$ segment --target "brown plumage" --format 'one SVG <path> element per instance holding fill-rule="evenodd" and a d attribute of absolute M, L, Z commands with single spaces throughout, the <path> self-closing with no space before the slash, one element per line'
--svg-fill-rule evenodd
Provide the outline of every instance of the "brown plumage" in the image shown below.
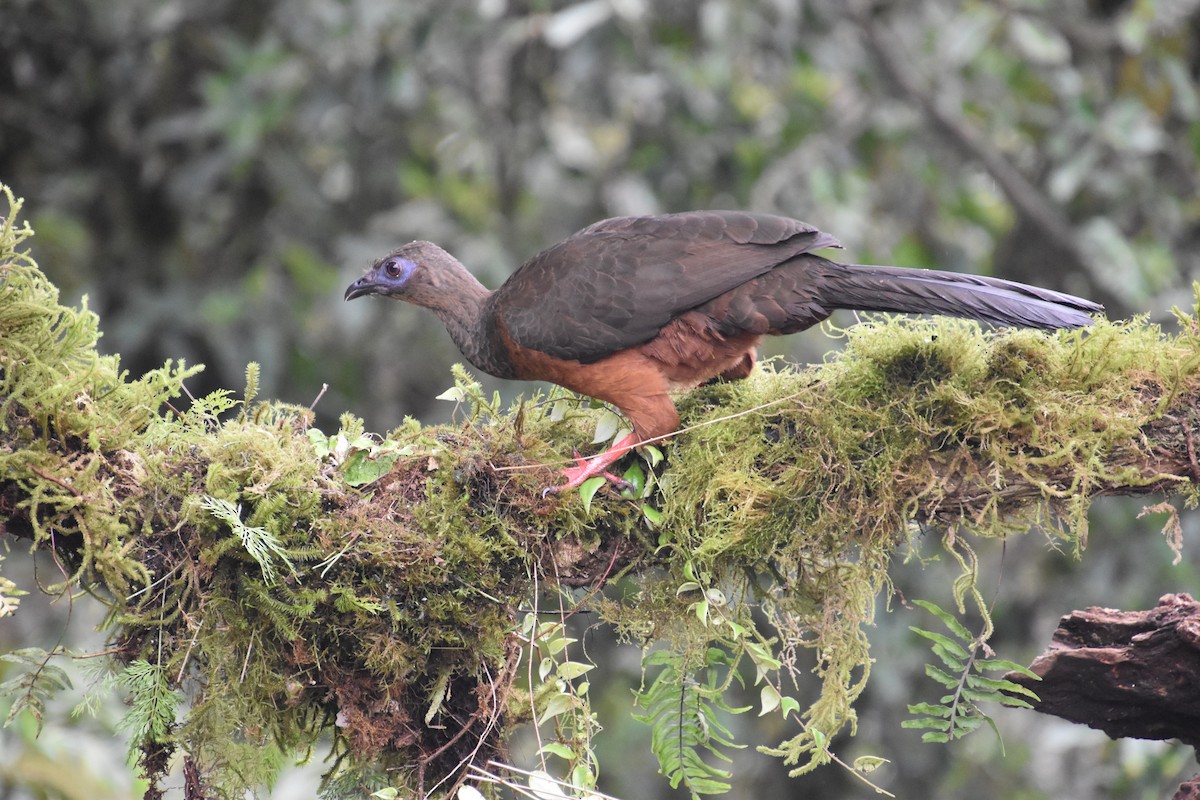
<path fill-rule="evenodd" d="M 841 246 L 833 237 L 794 219 L 742 212 L 704 211 L 656 216 L 614 218 L 594 224 L 526 261 L 499 289 L 491 293 L 452 256 L 434 244 L 418 240 L 392 251 L 345 291 L 346 300 L 375 293 L 427 307 L 436 313 L 465 357 L 477 368 L 502 378 L 549 381 L 616 405 L 629 419 L 634 433 L 601 455 L 568 471 L 568 487 L 604 470 L 636 443 L 675 432 L 680 422 L 670 394 L 717 377 L 736 379 L 749 375 L 761 337 L 798 332 L 827 318 L 834 309 L 946 314 L 1000 324 L 1050 329 L 1088 325 L 1102 306 L 1069 295 L 982 276 L 889 267 L 843 264 L 815 255 L 810 251 Z"/>

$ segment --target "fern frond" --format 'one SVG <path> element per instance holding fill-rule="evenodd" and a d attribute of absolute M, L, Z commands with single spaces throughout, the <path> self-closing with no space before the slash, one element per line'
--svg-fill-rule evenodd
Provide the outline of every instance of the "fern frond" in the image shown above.
<path fill-rule="evenodd" d="M 732 761 L 722 749 L 737 747 L 728 728 L 718 717 L 718 712 L 743 713 L 749 708 L 732 708 L 721 698 L 729 681 L 718 682 L 717 665 L 727 665 L 728 655 L 718 648 L 709 648 L 703 667 L 707 672 L 705 685 L 691 677 L 688 661 L 684 655 L 667 651 L 654 652 L 644 660 L 644 666 L 662 666 L 650 687 L 635 693 L 635 704 L 646 712 L 632 716 L 651 727 L 651 747 L 660 764 L 660 773 L 667 777 L 672 789 L 682 784 L 695 799 L 704 794 L 720 794 L 729 791 L 731 773 L 704 760 L 703 752 L 726 762 Z"/>
<path fill-rule="evenodd" d="M 130 710 L 118 726 L 132 733 L 131 748 L 137 748 L 145 741 L 162 741 L 175 721 L 176 708 L 183 700 L 183 696 L 179 691 L 171 689 L 163 667 L 139 658 L 129 664 L 118 678 L 118 685 L 130 694 Z"/>
<path fill-rule="evenodd" d="M 275 560 L 282 561 L 290 571 L 294 571 L 294 567 L 277 537 L 267 529 L 246 525 L 241 518 L 240 506 L 236 506 L 228 501 L 210 496 L 205 494 L 200 500 L 201 506 L 216 518 L 228 525 L 239 538 L 247 552 L 259 566 L 266 582 L 271 585 L 275 580 Z"/>
<path fill-rule="evenodd" d="M 1037 677 L 1025 667 L 1004 659 L 976 658 L 985 648 L 985 635 L 975 636 L 953 615 L 928 601 L 914 601 L 942 621 L 950 632 L 950 636 L 913 627 L 912 631 L 931 642 L 931 650 L 948 671 L 934 664 L 926 664 L 925 674 L 952 693 L 940 697 L 938 704 L 918 703 L 907 706 L 909 713 L 917 716 L 902 723 L 902 727 L 924 731 L 922 741 L 944 743 L 968 734 L 986 724 L 1000 737 L 992 718 L 979 707 L 983 704 L 992 702 L 1011 707 L 1032 707 L 1022 696 L 1037 700 L 1036 693 L 1009 680 L 987 677 L 984 672 L 1015 671 L 1028 676 Z"/>
<path fill-rule="evenodd" d="M 53 694 L 73 687 L 70 677 L 64 670 L 57 666 L 49 663 L 53 657 L 62 653 L 58 648 L 49 652 L 35 646 L 0 654 L 0 661 L 26 666 L 28 670 L 0 684 L 0 697 L 13 697 L 13 703 L 3 724 L 8 727 L 22 711 L 28 711 L 37 723 L 37 733 L 41 733 L 46 703 Z"/>

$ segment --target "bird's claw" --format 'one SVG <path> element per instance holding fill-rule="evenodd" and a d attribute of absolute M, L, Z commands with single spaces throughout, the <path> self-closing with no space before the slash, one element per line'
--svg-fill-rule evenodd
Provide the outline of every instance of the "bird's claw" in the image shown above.
<path fill-rule="evenodd" d="M 590 477 L 602 476 L 620 491 L 633 488 L 632 484 L 608 471 L 609 467 L 618 461 L 633 448 L 637 440 L 634 434 L 630 434 L 601 454 L 587 458 L 581 456 L 578 451 L 574 451 L 575 465 L 562 470 L 567 480 L 562 485 L 546 487 L 541 494 L 543 498 L 552 493 L 559 494 L 567 490 L 579 487 Z"/>
<path fill-rule="evenodd" d="M 564 484 L 547 486 L 541 492 L 542 499 L 551 494 L 559 494 L 566 490 L 577 488 L 589 478 L 599 476 L 604 477 L 618 492 L 633 489 L 632 483 L 608 471 L 592 472 L 584 459 L 579 459 L 581 462 L 579 466 L 562 470 L 568 479 Z"/>

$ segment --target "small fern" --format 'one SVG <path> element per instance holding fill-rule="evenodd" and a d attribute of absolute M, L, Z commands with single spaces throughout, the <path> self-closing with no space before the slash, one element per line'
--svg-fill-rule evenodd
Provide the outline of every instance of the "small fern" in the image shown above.
<path fill-rule="evenodd" d="M 13 703 L 3 724 L 8 727 L 22 711 L 28 711 L 37 723 L 37 733 L 41 733 L 46 703 L 53 694 L 73 687 L 70 677 L 62 668 L 49 663 L 52 658 L 63 653 L 61 649 L 46 651 L 40 648 L 31 647 L 0 654 L 0 660 L 30 668 L 28 670 L 0 684 L 0 697 L 13 697 Z"/>
<path fill-rule="evenodd" d="M 276 560 L 282 561 L 292 573 L 295 569 L 275 534 L 263 528 L 246 525 L 241 518 L 241 507 L 222 499 L 205 495 L 200 498 L 200 505 L 217 519 L 227 524 L 238 536 L 247 552 L 259 566 L 267 584 L 273 584 L 276 578 L 275 565 Z"/>
<path fill-rule="evenodd" d="M 635 693 L 636 705 L 646 711 L 632 716 L 651 727 L 652 750 L 658 759 L 661 773 L 668 778 L 672 789 L 682 784 L 695 799 L 702 794 L 720 794 L 729 791 L 731 772 L 706 762 L 702 757 L 703 750 L 727 763 L 731 760 L 720 748 L 735 747 L 730 730 L 717 718 L 718 710 L 736 714 L 745 712 L 748 708 L 732 708 L 723 701 L 722 696 L 731 679 L 741 680 L 736 672 L 728 673 L 724 682 L 720 680 L 721 667 L 730 668 L 728 653 L 720 648 L 709 646 L 705 658 L 705 682 L 703 686 L 690 675 L 686 656 L 668 651 L 657 651 L 644 660 L 644 667 L 662 666 L 650 688 Z"/>
<path fill-rule="evenodd" d="M 157 742 L 162 741 L 175 721 L 177 706 L 183 702 L 183 696 L 179 691 L 171 689 L 163 667 L 139 658 L 130 663 L 118 677 L 118 685 L 130 694 L 130 709 L 118 726 L 132 733 L 131 749 L 137 749 L 144 741 Z"/>
<path fill-rule="evenodd" d="M 1023 686 L 1004 679 L 985 677 L 984 672 L 1013 671 L 1035 679 L 1039 678 L 1026 667 L 1005 659 L 979 658 L 980 653 L 990 657 L 991 652 L 982 636 L 975 636 L 955 617 L 932 602 L 917 600 L 913 602 L 935 615 L 949 630 L 952 636 L 909 626 L 915 633 L 932 642 L 931 650 L 947 669 L 931 664 L 926 664 L 926 674 L 950 691 L 939 698 L 939 703 L 919 703 L 907 706 L 909 713 L 919 716 L 901 723 L 904 728 L 924 730 L 922 741 L 943 743 L 962 737 L 986 723 L 999 738 L 999 732 L 990 716 L 981 710 L 980 703 L 996 702 L 1006 706 L 1025 708 L 1033 707 L 1021 695 L 1037 700 L 1037 695 Z"/>

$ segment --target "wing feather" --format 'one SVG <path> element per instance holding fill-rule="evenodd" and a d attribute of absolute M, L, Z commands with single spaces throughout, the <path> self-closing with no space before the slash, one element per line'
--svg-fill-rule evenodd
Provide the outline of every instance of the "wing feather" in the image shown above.
<path fill-rule="evenodd" d="M 517 345 L 589 364 L 620 350 L 651 340 L 673 319 L 765 273 L 798 254 L 825 247 L 841 246 L 834 238 L 801 221 L 776 216 L 726 211 L 707 211 L 655 216 L 614 218 L 595 223 L 525 262 L 495 294 L 494 307 Z"/>

